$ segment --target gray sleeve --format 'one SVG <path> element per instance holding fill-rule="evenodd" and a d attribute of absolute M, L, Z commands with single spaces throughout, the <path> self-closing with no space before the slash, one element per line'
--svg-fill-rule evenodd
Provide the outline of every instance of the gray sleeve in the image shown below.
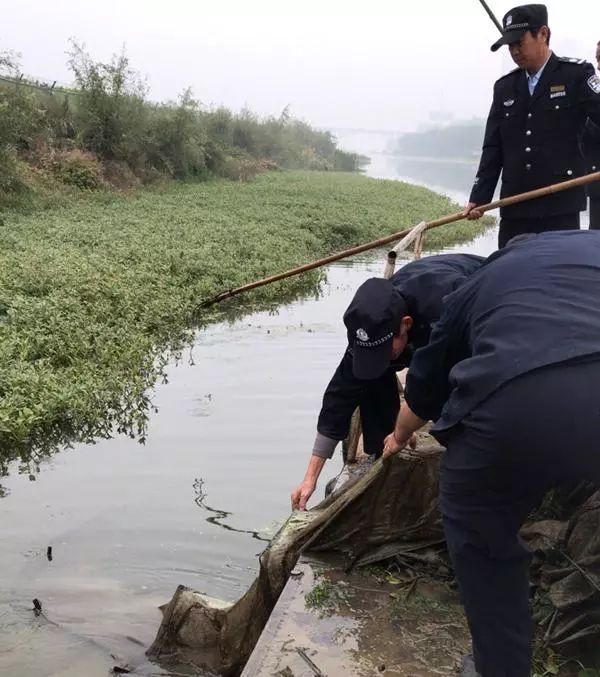
<path fill-rule="evenodd" d="M 312 455 L 327 459 L 331 458 L 338 443 L 338 441 L 325 436 L 318 432 L 317 432 L 313 448 Z"/>

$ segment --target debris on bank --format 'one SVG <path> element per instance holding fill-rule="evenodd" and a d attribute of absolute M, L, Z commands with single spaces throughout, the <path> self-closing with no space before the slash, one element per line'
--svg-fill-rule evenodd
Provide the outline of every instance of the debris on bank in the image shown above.
<path fill-rule="evenodd" d="M 246 594 L 234 605 L 217 605 L 205 596 L 181 585 L 164 611 L 163 622 L 147 655 L 164 666 L 172 666 L 180 660 L 221 675 L 297 677 L 340 674 L 340 666 L 347 675 L 379 674 L 396 677 L 454 674 L 468 648 L 469 636 L 445 548 L 438 502 L 438 466 L 442 448 L 423 432 L 419 440 L 419 457 L 400 457 L 347 466 L 341 486 L 311 511 L 293 513 L 260 557 L 260 573 Z M 555 494 L 526 525 L 522 533 L 536 554 L 532 570 L 539 641 L 535 656 L 542 674 L 578 675 L 585 665 L 600 665 L 600 529 L 600 493 L 580 486 L 566 495 Z M 558 658 L 561 654 L 578 657 L 574 660 Z M 588 670 L 585 677 L 599 677 Z"/>

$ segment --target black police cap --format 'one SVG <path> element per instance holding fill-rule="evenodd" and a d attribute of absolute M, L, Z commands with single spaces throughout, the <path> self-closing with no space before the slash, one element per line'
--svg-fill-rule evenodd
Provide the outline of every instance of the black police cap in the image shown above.
<path fill-rule="evenodd" d="M 535 29 L 548 25 L 548 14 L 547 7 L 542 4 L 529 4 L 516 7 L 509 11 L 503 18 L 503 33 L 501 38 L 491 46 L 491 50 L 495 52 L 503 45 L 508 45 L 518 41 L 526 32 Z"/>
<path fill-rule="evenodd" d="M 392 342 L 394 334 L 399 329 L 402 317 L 408 314 L 407 303 L 400 292 L 389 279 L 371 278 L 360 286 L 344 315 L 344 322 L 348 331 L 348 340 L 352 350 L 353 360 L 353 373 L 357 378 L 368 380 L 377 378 L 382 375 L 389 366 L 392 358 Z"/>

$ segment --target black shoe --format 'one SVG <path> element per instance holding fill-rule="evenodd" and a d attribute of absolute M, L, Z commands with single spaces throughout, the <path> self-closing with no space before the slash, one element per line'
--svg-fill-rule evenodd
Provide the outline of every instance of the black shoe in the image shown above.
<path fill-rule="evenodd" d="M 476 670 L 473 656 L 470 654 L 463 658 L 460 675 L 463 677 L 480 677 L 479 673 Z"/>

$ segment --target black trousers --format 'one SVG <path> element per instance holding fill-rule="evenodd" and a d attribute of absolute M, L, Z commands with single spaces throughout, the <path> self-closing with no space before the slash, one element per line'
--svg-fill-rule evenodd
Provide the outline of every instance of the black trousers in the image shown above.
<path fill-rule="evenodd" d="M 600 197 L 590 197 L 590 229 L 600 229 Z"/>
<path fill-rule="evenodd" d="M 563 363 L 532 372 L 511 381 L 479 405 L 457 426 L 436 436 L 448 449 L 442 460 L 440 483 L 440 501 L 448 547 L 454 566 L 471 633 L 476 667 L 481 677 L 530 677 L 533 628 L 529 604 L 529 577 L 530 553 L 517 534 L 528 515 L 550 488 L 579 481 L 584 479 L 600 485 L 600 400 L 600 361 L 592 362 Z"/>
<path fill-rule="evenodd" d="M 574 230 L 580 228 L 580 216 L 578 212 L 537 218 L 501 218 L 500 223 L 498 239 L 498 249 L 503 248 L 512 237 L 527 233 L 538 233 L 556 230 Z"/>
<path fill-rule="evenodd" d="M 395 370 L 391 369 L 378 381 L 376 389 L 370 389 L 360 401 L 359 404 L 363 435 L 363 444 L 365 453 L 378 457 L 383 453 L 383 443 L 386 436 L 393 432 L 400 405 L 398 383 Z"/>

